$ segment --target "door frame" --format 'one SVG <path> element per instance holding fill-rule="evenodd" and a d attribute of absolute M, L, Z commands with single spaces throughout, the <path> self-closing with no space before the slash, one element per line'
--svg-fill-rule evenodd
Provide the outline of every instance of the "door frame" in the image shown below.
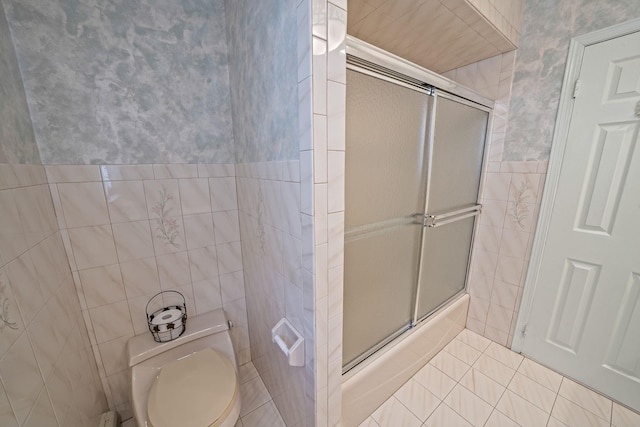
<path fill-rule="evenodd" d="M 536 230 L 534 237 L 529 267 L 526 276 L 520 308 L 512 344 L 512 350 L 521 353 L 524 346 L 526 327 L 529 321 L 539 273 L 541 266 L 551 219 L 551 214 L 554 206 L 557 189 L 573 111 L 575 86 L 581 69 L 584 52 L 588 46 L 640 31 L 640 18 L 619 24 L 576 37 L 571 38 L 566 68 L 561 92 L 557 117 L 553 135 L 548 167 Z"/>

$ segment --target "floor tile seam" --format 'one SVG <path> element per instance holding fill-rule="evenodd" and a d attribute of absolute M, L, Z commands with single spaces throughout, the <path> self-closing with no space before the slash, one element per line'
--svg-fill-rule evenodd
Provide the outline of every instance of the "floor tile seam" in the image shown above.
<path fill-rule="evenodd" d="M 499 409 L 496 404 L 496 407 L 494 407 L 494 410 L 498 412 L 508 419 L 510 420 L 519 426 L 522 426 L 522 424 L 515 420 L 510 417 Z"/>
<path fill-rule="evenodd" d="M 452 411 L 466 421 L 471 425 L 474 426 L 473 422 L 465 417 L 465 416 L 461 414 L 449 405 L 443 400 L 441 403 L 441 405 L 445 405 L 446 406 Z"/>
<path fill-rule="evenodd" d="M 562 426 L 569 427 L 568 425 L 561 421 L 557 418 L 550 415 L 549 419 L 547 423 L 547 427 L 551 421 L 551 419 L 553 419 L 557 422 L 556 423 L 561 425 Z"/>
<path fill-rule="evenodd" d="M 613 405 L 614 401 L 610 398 L 572 379 L 565 376 L 564 375 L 559 390 L 558 395 L 573 403 L 591 414 L 592 414 L 601 420 L 607 422 L 612 426 L 613 419 L 612 414 L 613 416 Z M 601 397 L 609 401 L 610 405 L 610 416 L 609 420 L 604 419 L 603 417 L 597 414 L 591 410 L 583 406 L 579 403 L 574 401 L 568 397 L 560 394 L 560 390 L 565 379 L 567 379 L 583 387 Z"/>
<path fill-rule="evenodd" d="M 260 401 L 260 397 L 269 397 L 266 401 L 250 411 L 242 416 L 243 417 L 253 412 L 257 409 L 274 400 L 271 395 L 259 376 L 261 383 L 264 389 L 258 386 L 253 388 L 252 392 L 254 399 L 251 399 L 253 403 Z M 266 394 L 262 392 L 266 390 Z M 241 394 L 242 397 L 242 391 Z M 246 391 L 246 386 L 245 389 Z M 246 392 L 245 395 L 246 397 Z"/>
<path fill-rule="evenodd" d="M 547 421 L 547 425 L 548 425 L 552 417 L 553 409 L 555 408 L 559 395 L 559 393 L 560 387 L 559 387 L 554 399 L 553 405 L 551 407 L 551 413 L 550 411 L 549 417 Z M 561 424 L 566 425 L 565 423 L 558 420 L 558 422 L 563 423 Z M 561 383 L 560 386 L 562 384 L 562 380 L 561 379 Z M 554 418 L 557 420 L 557 418 L 553 417 Z"/>
<path fill-rule="evenodd" d="M 557 395 L 559 392 L 559 386 L 557 391 L 551 388 L 532 377 L 519 370 L 515 372 L 518 373 L 519 373 L 527 378 L 532 381 Z"/>
<path fill-rule="evenodd" d="M 551 414 L 559 393 L 555 392 L 554 402 L 551 406 L 551 410 L 549 411 L 546 410 L 533 402 L 525 396 L 524 396 L 517 391 L 513 389 L 509 388 L 515 379 L 516 376 L 515 373 L 513 377 L 507 386 L 506 388 L 524 400 L 530 403 L 537 408 L 545 412 L 546 413 Z M 528 378 L 526 375 L 522 374 L 524 376 Z M 534 381 L 537 385 L 538 383 Z M 550 389 L 546 388 L 544 388 L 548 390 Z M 518 371 L 515 372 L 518 373 Z M 553 392 L 552 389 L 551 392 Z"/>
<path fill-rule="evenodd" d="M 427 363 L 429 365 L 440 372 L 448 378 L 457 383 L 459 383 L 459 381 L 452 377 L 442 370 L 438 368 L 438 367 L 431 363 L 431 361 Z M 420 381 L 417 381 L 421 384 L 423 384 L 419 382 Z M 458 360 L 460 360 L 459 358 Z M 442 400 L 444 400 L 443 398 Z M 466 372 L 465 373 L 466 375 Z"/>
<path fill-rule="evenodd" d="M 484 349 L 481 349 L 475 346 L 469 342 L 467 342 L 460 338 L 460 334 L 462 334 L 462 331 L 461 333 L 457 335 L 454 339 L 456 339 L 461 342 L 482 353 L 487 349 L 490 344 L 489 342 L 486 346 L 484 346 Z M 481 335 L 477 334 L 478 336 L 482 337 Z M 470 331 L 470 332 L 474 333 L 471 331 Z"/>
<path fill-rule="evenodd" d="M 493 357 L 488 354 L 486 354 L 486 349 L 485 351 L 481 353 L 481 354 L 471 366 L 472 368 L 476 368 L 479 372 L 488 377 L 494 381 L 500 383 L 498 384 L 503 385 L 496 380 L 494 379 L 493 378 L 476 367 L 477 364 L 483 354 L 487 357 L 494 361 L 498 363 L 503 367 L 508 369 L 514 371 L 514 372 L 508 383 L 503 387 L 508 387 L 508 386 L 513 379 L 513 378 L 518 371 L 508 366 L 502 362 Z M 488 350 L 489 346 L 487 346 Z"/>
<path fill-rule="evenodd" d="M 422 420 L 419 415 L 415 413 L 406 405 L 404 403 L 399 397 L 397 397 L 395 393 L 394 393 L 393 397 L 413 415 L 422 423 L 426 422 L 426 421 L 432 414 L 435 410 L 443 401 L 441 400 L 436 396 L 436 398 L 439 402 L 435 409 L 429 414 L 425 420 Z M 432 394 L 428 389 L 418 382 L 418 384 L 419 384 Z"/>
<path fill-rule="evenodd" d="M 259 409 L 272 402 L 274 401 L 271 399 L 269 399 L 269 400 L 261 405 L 260 405 L 251 411 L 247 413 L 240 417 L 241 421 L 244 417 L 245 418 Z M 275 404 L 274 405 L 275 407 Z M 277 407 L 276 408 L 277 410 Z M 278 412 L 279 414 L 279 411 Z"/>
<path fill-rule="evenodd" d="M 391 396 L 392 397 L 388 399 L 375 410 L 374 413 L 380 409 L 383 406 L 392 398 L 396 400 L 399 404 L 403 407 L 411 414 L 417 419 L 418 419 L 420 423 L 424 423 L 423 422 L 419 417 L 419 416 L 412 411 L 397 397 L 395 393 Z M 381 424 L 377 422 L 377 420 L 373 417 L 373 413 L 372 412 L 371 417 L 377 425 L 381 425 Z"/>
<path fill-rule="evenodd" d="M 609 424 L 611 427 L 615 427 L 613 425 L 613 411 L 614 403 L 615 403 L 611 398 L 611 408 L 610 413 Z"/>
<path fill-rule="evenodd" d="M 566 377 L 561 373 L 552 369 L 521 353 L 519 353 L 523 356 L 523 360 L 518 369 L 517 372 L 520 372 L 520 367 L 521 369 L 524 362 L 524 360 L 528 360 L 533 363 L 538 365 L 547 370 L 559 376 L 563 379 Z M 561 381 L 559 387 L 558 385 L 558 390 L 554 390 L 546 385 L 541 383 L 533 378 L 532 378 L 522 372 L 521 373 L 539 384 L 556 393 L 556 394 L 559 393 L 560 388 L 562 381 Z"/>
<path fill-rule="evenodd" d="M 488 378 L 493 381 L 501 387 L 503 387 L 503 389 L 499 397 L 498 397 L 497 401 L 495 405 L 488 402 L 480 396 L 471 390 L 463 384 L 459 383 L 459 385 L 479 398 L 483 401 L 488 404 L 494 409 L 496 408 L 497 404 L 504 395 L 507 389 L 507 387 L 501 385 L 501 384 L 487 376 L 487 378 Z"/>
<path fill-rule="evenodd" d="M 505 347 L 502 348 L 506 349 L 509 352 L 522 357 L 518 364 L 517 368 L 513 368 L 507 365 L 490 354 L 483 352 L 488 357 L 489 357 L 516 372 L 518 372 L 525 358 L 523 354 L 517 353 L 510 349 Z M 496 345 L 501 345 L 497 343 L 496 343 Z M 489 347 L 488 345 L 487 350 Z"/>
<path fill-rule="evenodd" d="M 478 356 L 478 358 L 476 358 L 472 364 L 470 364 L 453 354 L 443 349 L 444 352 L 448 355 L 455 358 L 456 359 L 461 362 L 468 366 L 470 369 L 477 361 L 477 359 L 481 356 Z M 441 372 L 445 372 L 438 368 L 433 364 L 431 365 L 440 370 Z M 468 370 L 468 368 L 466 372 L 465 370 L 465 375 Z M 429 362 L 431 362 L 432 358 Z M 448 376 L 450 377 L 449 374 Z M 436 355 L 437 357 L 437 354 Z M 435 359 L 435 356 L 434 357 Z"/>
<path fill-rule="evenodd" d="M 502 397 L 503 397 L 507 390 L 511 392 L 523 400 L 530 404 L 535 408 L 541 411 L 547 415 L 547 423 L 546 421 L 545 426 L 547 425 L 551 416 L 558 394 L 556 394 L 556 398 L 554 399 L 554 403 L 551 407 L 551 410 L 548 412 L 542 408 L 530 401 L 530 400 L 509 388 L 509 386 L 513 380 L 513 378 L 506 387 Z M 515 422 L 519 425 L 522 425 L 515 420 L 514 420 L 506 414 L 502 413 L 510 419 Z M 496 403 L 496 410 L 498 405 L 500 401 L 499 400 L 497 405 Z M 515 379 L 515 373 L 514 376 Z"/>
<path fill-rule="evenodd" d="M 512 421 L 514 423 L 519 426 L 521 426 L 521 424 L 513 420 L 497 409 L 497 403 L 496 406 L 493 406 L 492 410 L 484 424 L 486 426 L 494 412 L 497 412 L 504 416 L 508 419 Z"/>
<path fill-rule="evenodd" d="M 443 348 L 444 351 L 448 354 L 452 356 L 457 358 L 459 360 L 468 365 L 471 365 L 476 362 L 477 360 L 484 351 L 477 349 L 461 340 L 457 339 L 457 337 L 453 339 L 456 340 L 460 343 L 479 353 L 478 357 L 476 357 L 472 364 L 470 364 L 460 358 L 454 354 L 447 350 L 448 345 Z"/>
<path fill-rule="evenodd" d="M 603 421 L 607 423 L 611 426 L 612 424 L 612 417 L 608 420 L 605 419 L 591 410 L 574 401 L 566 396 L 562 395 L 558 392 L 558 396 L 563 398 L 569 402 L 577 406 L 588 413 Z M 554 401 L 554 405 L 555 407 L 555 403 Z M 611 410 L 611 414 L 612 416 L 612 412 Z"/>
<path fill-rule="evenodd" d="M 444 402 L 457 386 L 464 388 L 483 402 L 489 405 L 493 410 L 489 413 L 489 417 L 485 421 L 485 425 L 488 419 L 495 408 L 495 406 L 488 402 L 483 399 L 472 391 L 470 390 L 458 381 L 456 381 L 456 384 L 447 394 L 441 401 L 441 404 L 445 404 L 448 407 L 455 413 L 467 421 L 469 424 L 474 425 L 472 421 L 468 419 L 453 408 Z M 500 399 L 503 396 L 501 395 Z M 431 413 L 435 412 L 435 410 Z M 503 393 L 504 395 L 504 390 Z"/>
<path fill-rule="evenodd" d="M 451 378 L 456 383 L 442 399 L 440 405 L 444 404 L 452 410 L 457 414 L 462 417 L 462 415 L 460 414 L 448 405 L 446 405 L 445 401 L 448 397 L 453 391 L 456 387 L 456 386 L 460 385 L 459 382 L 454 379 L 450 377 L 448 378 Z M 448 376 L 445 372 L 444 374 Z M 465 420 L 467 419 L 463 417 Z"/>

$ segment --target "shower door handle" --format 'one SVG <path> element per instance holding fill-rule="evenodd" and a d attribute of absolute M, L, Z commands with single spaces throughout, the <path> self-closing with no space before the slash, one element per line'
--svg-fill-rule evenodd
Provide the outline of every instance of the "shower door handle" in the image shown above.
<path fill-rule="evenodd" d="M 447 212 L 436 214 L 424 214 L 424 227 L 433 228 L 451 223 L 480 214 L 482 205 L 479 204 Z"/>

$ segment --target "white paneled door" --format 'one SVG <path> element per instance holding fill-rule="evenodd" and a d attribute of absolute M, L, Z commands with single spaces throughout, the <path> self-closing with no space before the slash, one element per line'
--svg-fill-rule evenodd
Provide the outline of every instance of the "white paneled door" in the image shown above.
<path fill-rule="evenodd" d="M 640 410 L 640 114 L 640 32 L 636 32 L 587 46 L 584 51 L 569 129 L 554 197 L 551 201 L 549 222 L 538 265 L 532 264 L 532 269 L 538 267 L 530 313 L 522 343 L 523 353 L 635 409 Z"/>

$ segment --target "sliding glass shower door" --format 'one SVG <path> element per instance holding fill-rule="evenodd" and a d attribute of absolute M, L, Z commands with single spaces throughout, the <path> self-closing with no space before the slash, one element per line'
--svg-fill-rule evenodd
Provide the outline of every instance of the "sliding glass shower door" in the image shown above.
<path fill-rule="evenodd" d="M 425 144 L 427 133 L 425 118 L 429 115 L 432 98 L 423 91 L 350 70 L 347 74 L 348 95 L 346 173 L 345 259 L 349 261 L 345 267 L 344 310 L 345 338 L 343 344 L 343 360 L 347 364 L 387 340 L 391 339 L 409 327 L 413 318 L 422 231 L 422 221 L 416 221 L 415 215 L 424 211 L 425 179 Z"/>
<path fill-rule="evenodd" d="M 488 112 L 473 106 L 461 99 L 449 98 L 445 95 L 437 94 L 437 98 L 433 121 L 433 136 L 428 142 L 429 160 L 427 183 L 426 224 L 423 241 L 416 310 L 416 321 L 424 318 L 449 299 L 465 288 L 466 279 L 476 216 L 479 212 L 480 206 L 477 202 L 483 161 L 485 136 L 487 130 Z"/>
<path fill-rule="evenodd" d="M 480 206 L 477 202 L 489 110 L 449 94 L 443 94 L 411 78 L 406 79 L 353 65 L 347 72 L 345 231 L 343 369 L 348 370 L 438 308 L 464 289 L 475 222 Z"/>

